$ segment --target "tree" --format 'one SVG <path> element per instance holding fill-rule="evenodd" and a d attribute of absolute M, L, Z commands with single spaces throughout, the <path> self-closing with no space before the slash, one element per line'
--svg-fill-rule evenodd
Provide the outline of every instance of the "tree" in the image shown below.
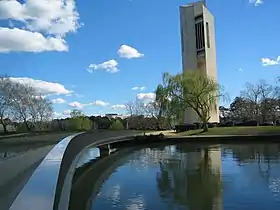
<path fill-rule="evenodd" d="M 255 107 L 255 106 L 251 104 L 254 102 L 250 101 L 249 101 L 244 98 L 240 97 L 236 97 L 232 103 L 230 105 L 230 110 L 232 118 L 233 121 L 242 122 L 244 122 L 252 119 L 252 116 L 254 116 L 254 110 L 250 108 Z"/>
<path fill-rule="evenodd" d="M 31 87 L 30 86 L 19 83 L 14 83 L 12 84 L 11 93 L 11 106 L 13 114 L 14 119 L 16 120 L 24 123 L 28 131 L 31 131 L 32 127 L 30 121 L 28 121 L 32 119 L 32 115 L 31 114 L 33 113 L 31 109 L 32 105 L 32 102 L 34 102 L 33 97 L 37 96 L 36 95 L 36 91 Z"/>
<path fill-rule="evenodd" d="M 200 120 L 203 124 L 203 131 L 208 131 L 208 124 L 207 124 L 210 119 L 210 114 L 213 110 L 217 110 L 217 104 L 220 97 L 225 95 L 221 93 L 221 89 L 217 83 L 211 78 L 202 73 L 199 69 L 198 71 L 186 71 L 177 75 L 173 76 L 168 73 L 164 73 L 163 78 L 163 87 L 165 96 L 170 100 L 172 107 L 172 103 L 176 108 L 181 107 L 181 110 L 175 110 L 183 116 L 184 111 L 190 108 L 195 111 Z"/>
<path fill-rule="evenodd" d="M 75 117 L 70 119 L 70 125 L 72 130 L 80 131 L 84 131 L 91 130 L 92 128 L 92 122 L 88 117 L 82 116 L 78 116 L 80 117 Z"/>
<path fill-rule="evenodd" d="M 173 100 L 171 100 L 172 98 L 169 94 L 167 89 L 160 84 L 157 87 L 155 92 L 156 96 L 155 102 L 157 106 L 158 112 L 158 118 L 162 117 L 162 116 L 166 118 L 170 127 L 173 127 L 172 124 L 176 124 L 180 119 L 181 110 L 180 105 L 177 100 L 173 97 Z"/>
<path fill-rule="evenodd" d="M 11 98 L 10 95 L 11 86 L 11 82 L 8 77 L 4 76 L 0 76 L 0 122 L 2 125 L 5 133 L 8 133 L 7 127 L 9 120 L 6 119 L 10 116 L 9 115 L 11 110 L 10 109 Z"/>
<path fill-rule="evenodd" d="M 241 92 L 241 97 L 242 97 L 244 102 L 246 102 L 247 108 L 246 112 L 250 112 L 250 116 L 247 117 L 251 119 L 252 120 L 257 120 L 259 123 L 259 118 L 258 120 L 259 114 L 259 103 L 261 95 L 261 92 L 260 87 L 258 84 L 246 83 L 245 88 L 245 90 Z"/>
<path fill-rule="evenodd" d="M 117 120 L 114 122 L 113 123 L 110 127 L 111 130 L 123 130 L 124 128 L 123 123 L 119 120 Z"/>
<path fill-rule="evenodd" d="M 70 113 L 71 118 L 76 118 L 77 117 L 84 116 L 84 115 L 81 110 L 75 109 L 73 109 Z"/>
<path fill-rule="evenodd" d="M 126 109 L 127 113 L 131 116 L 136 116 L 145 115 L 147 110 L 145 104 L 139 100 L 134 100 L 136 101 L 131 101 L 126 104 Z"/>

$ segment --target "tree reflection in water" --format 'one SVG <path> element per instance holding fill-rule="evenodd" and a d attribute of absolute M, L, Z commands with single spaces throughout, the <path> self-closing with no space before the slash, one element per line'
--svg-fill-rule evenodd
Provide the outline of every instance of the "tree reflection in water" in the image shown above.
<path fill-rule="evenodd" d="M 165 199 L 169 202 L 178 204 L 187 207 L 191 210 L 203 210 L 220 209 L 221 191 L 221 185 L 220 169 L 215 169 L 212 167 L 211 152 L 207 147 L 201 151 L 196 152 L 196 157 L 200 159 L 197 166 L 195 170 L 190 170 L 190 166 L 193 162 L 189 162 L 187 159 L 189 158 L 188 153 L 184 159 L 173 161 L 168 160 L 164 162 L 160 160 L 160 171 L 157 175 L 157 183 L 160 196 Z"/>

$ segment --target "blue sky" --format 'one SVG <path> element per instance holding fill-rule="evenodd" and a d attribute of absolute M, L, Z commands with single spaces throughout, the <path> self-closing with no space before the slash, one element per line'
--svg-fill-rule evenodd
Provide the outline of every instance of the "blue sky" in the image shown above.
<path fill-rule="evenodd" d="M 0 2 L 0 48 L 1 74 L 7 74 L 16 80 L 20 80 L 36 87 L 53 100 L 56 114 L 61 115 L 74 107 L 80 107 L 87 114 L 95 114 L 113 112 L 124 113 L 123 106 L 126 102 L 136 99 L 137 93 L 139 99 L 153 98 L 153 92 L 156 86 L 161 80 L 162 73 L 168 71 L 174 74 L 182 70 L 179 18 L 179 5 L 187 4 L 192 1 L 186 0 L 95 0 L 90 1 L 78 0 L 43 0 L 11 1 L 5 0 Z M 207 0 L 209 9 L 215 17 L 218 76 L 219 83 L 225 87 L 232 99 L 239 94 L 246 82 L 256 82 L 260 79 L 264 79 L 271 83 L 279 76 L 280 52 L 280 43 L 279 39 L 280 29 L 279 23 L 280 15 L 280 0 Z"/>

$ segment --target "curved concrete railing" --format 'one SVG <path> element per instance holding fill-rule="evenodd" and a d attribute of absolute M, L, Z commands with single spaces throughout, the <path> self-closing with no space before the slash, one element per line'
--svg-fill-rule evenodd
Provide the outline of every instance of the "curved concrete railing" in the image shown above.
<path fill-rule="evenodd" d="M 97 146 L 127 140 L 132 138 L 138 134 L 139 136 L 140 132 L 127 131 L 125 132 L 115 132 L 105 131 L 107 132 L 83 133 L 78 133 L 65 138 L 54 147 L 45 158 L 33 174 L 25 186 L 15 200 L 9 210 L 36 209 L 45 210 L 49 210 L 53 209 L 57 210 L 59 209 L 63 210 L 68 209 L 73 176 L 78 162 L 83 153 L 86 151 L 89 146 Z"/>
<path fill-rule="evenodd" d="M 45 210 L 49 210 L 53 209 L 54 197 L 55 197 L 56 185 L 61 164 L 62 159 L 64 154 L 64 152 L 72 139 L 82 133 L 78 133 L 65 138 L 56 145 L 47 155 L 32 175 L 27 183 L 18 195 L 13 203 L 10 208 L 10 210 L 35 209 Z M 46 183 L 49 179 L 51 181 Z M 41 183 L 44 182 L 44 184 Z"/>
<path fill-rule="evenodd" d="M 113 132 L 106 131 L 102 133 L 106 135 L 103 135 L 98 136 L 91 133 L 86 133 L 75 138 L 70 141 L 68 146 L 65 151 L 60 169 L 57 183 L 53 209 L 57 210 L 61 210 L 68 209 L 69 206 L 70 194 L 72 183 L 73 176 L 78 162 L 80 158 L 84 151 L 86 151 L 89 146 L 98 146 L 107 144 L 111 144 L 116 142 L 125 141 L 131 139 L 135 136 L 133 133 L 127 132 L 126 135 L 122 135 L 123 133 Z M 93 139 L 94 136 L 97 139 Z"/>

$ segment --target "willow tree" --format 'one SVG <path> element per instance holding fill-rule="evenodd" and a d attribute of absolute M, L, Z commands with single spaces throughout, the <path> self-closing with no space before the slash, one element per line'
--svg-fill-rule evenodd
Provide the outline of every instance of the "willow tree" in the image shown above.
<path fill-rule="evenodd" d="M 158 118 L 163 117 L 164 117 L 168 120 L 169 126 L 173 127 L 172 126 L 172 123 L 177 122 L 180 120 L 180 112 L 181 110 L 179 102 L 176 98 L 172 98 L 174 99 L 172 101 L 171 98 L 166 87 L 165 87 L 161 84 L 159 84 L 156 89 L 155 94 L 156 94 L 155 103 L 158 110 Z"/>
<path fill-rule="evenodd" d="M 167 100 L 170 102 L 164 101 L 169 104 L 169 109 L 174 109 L 179 113 L 185 113 L 186 110 L 190 108 L 196 113 L 203 125 L 204 132 L 208 130 L 207 122 L 209 122 L 211 113 L 212 111 L 217 109 L 218 98 L 225 95 L 220 93 L 220 88 L 217 82 L 210 77 L 207 76 L 202 72 L 198 70 L 196 71 L 187 71 L 173 76 L 168 73 L 164 73 L 163 76 L 162 92 L 164 96 L 160 96 L 160 98 L 164 97 L 169 99 Z M 181 107 L 179 112 L 178 107 Z"/>

